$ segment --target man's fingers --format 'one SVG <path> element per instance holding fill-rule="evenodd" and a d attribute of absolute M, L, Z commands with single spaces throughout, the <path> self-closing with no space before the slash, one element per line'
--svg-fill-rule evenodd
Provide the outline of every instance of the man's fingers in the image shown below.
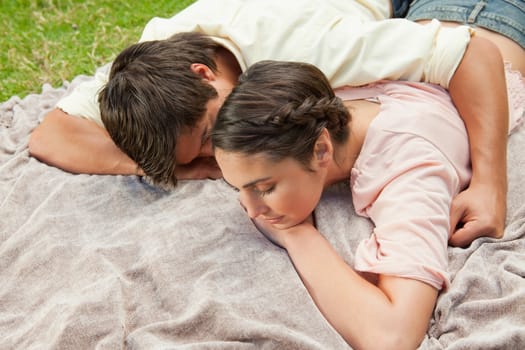
<path fill-rule="evenodd" d="M 463 248 L 468 247 L 473 240 L 481 236 L 480 232 L 481 228 L 475 222 L 471 222 L 466 224 L 462 227 L 454 231 L 451 236 L 449 240 L 449 245 L 456 247 L 461 247 Z"/>
<path fill-rule="evenodd" d="M 503 232 L 488 223 L 477 219 L 464 223 L 463 222 L 463 226 L 454 231 L 451 236 L 449 240 L 449 245 L 457 247 L 468 247 L 472 241 L 480 237 L 502 238 Z"/>
<path fill-rule="evenodd" d="M 451 205 L 450 214 L 450 230 L 449 235 L 451 236 L 464 226 L 467 220 L 466 218 L 468 209 L 468 206 L 464 205 L 461 199 L 462 199 L 461 194 L 454 199 Z"/>

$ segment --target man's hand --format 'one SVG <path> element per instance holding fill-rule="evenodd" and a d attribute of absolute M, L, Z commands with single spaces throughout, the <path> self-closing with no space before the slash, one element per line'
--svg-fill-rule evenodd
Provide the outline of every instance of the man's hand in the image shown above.
<path fill-rule="evenodd" d="M 505 193 L 499 193 L 496 187 L 487 185 L 477 184 L 471 184 L 471 186 L 456 196 L 452 203 L 450 216 L 451 222 L 451 236 L 449 240 L 449 245 L 460 247 L 467 247 L 476 238 L 483 237 L 502 238 L 505 225 L 506 206 Z"/>
<path fill-rule="evenodd" d="M 177 165 L 175 172 L 177 179 L 181 180 L 200 179 L 217 179 L 222 177 L 222 173 L 216 162 L 215 157 L 201 157 L 197 158 L 190 163 L 185 165 Z"/>

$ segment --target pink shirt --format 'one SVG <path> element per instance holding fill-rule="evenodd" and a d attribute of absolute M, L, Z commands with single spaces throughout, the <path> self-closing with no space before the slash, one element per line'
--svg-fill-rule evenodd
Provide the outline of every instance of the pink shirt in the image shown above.
<path fill-rule="evenodd" d="M 382 81 L 358 88 L 344 87 L 336 90 L 336 94 L 344 100 L 375 98 L 381 103 L 380 112 L 370 124 L 363 146 L 351 174 L 351 184 L 354 207 L 358 214 L 370 218 L 375 226 L 372 235 L 358 246 L 355 258 L 355 270 L 415 279 L 430 284 L 439 290 L 449 284 L 447 248 L 450 222 L 449 212 L 452 200 L 457 193 L 468 185 L 471 175 L 468 139 L 465 127 L 448 94 L 443 88 L 435 85 L 397 81 Z M 509 102 L 509 134 L 520 125 L 525 115 L 525 79 L 507 65 L 506 74 Z"/>
<path fill-rule="evenodd" d="M 450 222 L 449 213 L 451 202 L 455 195 L 468 184 L 471 175 L 467 134 L 463 123 L 445 90 L 437 86 L 419 83 L 381 81 L 364 87 L 337 89 L 336 94 L 345 100 L 377 98 L 381 104 L 380 112 L 370 124 L 362 149 L 351 173 L 351 183 L 354 207 L 358 214 L 370 218 L 376 227 L 370 237 L 359 244 L 355 258 L 355 270 L 404 277 L 422 281 L 440 289 L 449 283 L 447 249 Z"/>

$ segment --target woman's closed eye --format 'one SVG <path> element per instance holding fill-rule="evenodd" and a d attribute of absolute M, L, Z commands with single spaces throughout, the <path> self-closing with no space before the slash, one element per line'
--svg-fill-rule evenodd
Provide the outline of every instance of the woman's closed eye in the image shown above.
<path fill-rule="evenodd" d="M 263 189 L 261 189 L 254 187 L 253 190 L 254 192 L 263 197 L 266 195 L 271 194 L 275 189 L 275 185 L 271 185 Z"/>
<path fill-rule="evenodd" d="M 259 185 L 260 187 L 254 186 L 256 185 L 250 186 L 249 185 L 248 189 L 251 189 L 252 192 L 259 196 L 264 197 L 264 196 L 272 193 L 275 189 L 276 185 L 274 183 L 273 185 L 269 185 L 262 187 L 264 186 Z M 227 181 L 223 178 L 222 177 L 223 182 L 227 184 L 230 188 L 237 192 L 241 191 L 236 187 L 232 185 Z"/>

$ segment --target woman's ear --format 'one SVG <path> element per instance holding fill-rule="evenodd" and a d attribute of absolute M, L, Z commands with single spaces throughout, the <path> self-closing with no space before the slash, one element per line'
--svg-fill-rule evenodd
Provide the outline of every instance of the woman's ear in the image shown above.
<path fill-rule="evenodd" d="M 207 65 L 200 63 L 193 63 L 190 65 L 190 69 L 195 73 L 202 77 L 201 78 L 205 80 L 212 81 L 216 78 L 214 73 Z"/>
<path fill-rule="evenodd" d="M 314 146 L 314 162 L 321 167 L 325 167 L 329 165 L 333 158 L 333 147 L 328 129 L 324 128 L 317 140 Z"/>

